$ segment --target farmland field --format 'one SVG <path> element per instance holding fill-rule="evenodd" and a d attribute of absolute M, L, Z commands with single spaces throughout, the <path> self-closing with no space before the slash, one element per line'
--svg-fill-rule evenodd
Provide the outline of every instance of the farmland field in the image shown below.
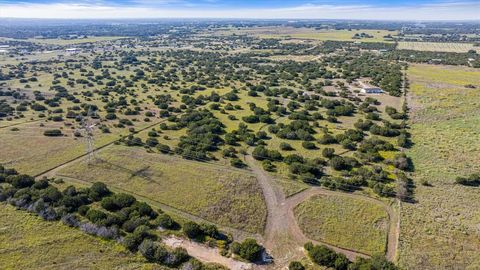
<path fill-rule="evenodd" d="M 22 269 L 124 269 L 153 269 L 154 265 L 147 263 L 144 257 L 133 255 L 120 245 L 110 241 L 105 241 L 93 236 L 89 236 L 75 228 L 70 228 L 58 222 L 47 222 L 36 216 L 16 209 L 10 205 L 0 204 L 0 255 L 0 267 L 5 270 Z"/>
<path fill-rule="evenodd" d="M 90 182 L 101 181 L 115 188 L 121 189 L 125 192 L 131 192 L 187 212 L 215 223 L 240 229 L 255 233 L 261 233 L 264 225 L 266 212 L 262 196 L 254 177 L 222 166 L 205 164 L 184 160 L 166 155 L 150 154 L 136 148 L 129 148 L 122 146 L 114 146 L 99 153 L 99 157 L 104 160 L 89 166 L 83 162 L 79 162 L 61 169 L 57 173 L 58 177 L 66 176 Z"/>
<path fill-rule="evenodd" d="M 390 35 L 395 35 L 396 31 L 362 29 L 342 30 L 318 30 L 306 28 L 275 27 L 274 27 L 258 27 L 254 28 L 237 30 L 233 29 L 220 30 L 219 34 L 244 34 L 257 36 L 263 38 L 301 39 L 310 40 L 316 40 L 323 41 L 327 40 L 338 41 L 350 41 L 357 40 L 363 42 L 386 42 L 383 36 Z M 351 38 L 357 33 L 364 33 L 373 36 L 368 38 L 356 39 Z"/>
<path fill-rule="evenodd" d="M 454 183 L 454 178 L 476 172 L 480 169 L 480 150 L 478 126 L 480 126 L 479 110 L 480 94 L 478 90 L 465 88 L 464 85 L 469 83 L 479 86 L 480 71 L 463 67 L 415 65 L 410 68 L 408 73 L 411 83 L 412 133 L 414 140 L 414 147 L 408 151 L 416 167 L 416 171 L 413 175 L 417 189 L 415 196 L 418 204 L 403 204 L 400 243 L 400 264 L 406 268 L 419 267 L 426 269 L 475 269 L 480 267 L 478 252 L 480 245 L 479 233 L 480 215 L 477 210 L 480 206 L 480 195 L 476 188 L 461 186 Z"/>
<path fill-rule="evenodd" d="M 387 235 L 388 222 L 388 216 L 383 207 L 370 202 L 358 199 L 340 196 L 328 196 L 318 195 L 309 199 L 296 207 L 295 214 L 300 226 L 304 232 L 309 238 L 342 247 L 356 250 L 364 253 L 371 254 L 384 253 Z"/>
<path fill-rule="evenodd" d="M 449 52 L 464 53 L 470 50 L 474 50 L 479 48 L 472 45 L 474 44 L 466 43 L 448 43 L 426 42 L 399 42 L 397 48 L 397 49 L 404 50 L 428 51 L 439 52 Z"/>
<path fill-rule="evenodd" d="M 85 154 L 85 139 L 81 137 L 77 138 L 73 135 L 75 131 L 68 127 L 64 127 L 58 123 L 46 122 L 32 122 L 24 124 L 18 125 L 11 128 L 6 128 L 0 129 L 0 147 L 2 151 L 0 158 L 0 163 L 7 164 L 14 166 L 19 170 L 25 173 L 35 175 Z M 122 131 L 118 129 L 118 133 L 112 128 L 112 133 L 102 134 L 97 132 L 98 138 L 95 142 L 95 146 L 99 147 L 118 139 Z M 55 137 L 53 138 L 42 135 L 44 131 L 56 128 L 61 129 L 64 136 Z M 30 166 L 33 162 L 37 166 Z"/>

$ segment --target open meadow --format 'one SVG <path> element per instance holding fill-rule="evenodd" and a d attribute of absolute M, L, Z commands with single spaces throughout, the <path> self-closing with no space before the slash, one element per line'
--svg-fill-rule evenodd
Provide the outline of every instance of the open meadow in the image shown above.
<path fill-rule="evenodd" d="M 149 263 L 141 256 L 132 254 L 119 244 L 88 235 L 78 229 L 68 227 L 59 222 L 46 222 L 39 217 L 14 208 L 9 205 L 0 204 L 0 212 L 1 216 L 0 223 L 0 267 L 5 270 L 24 269 L 54 269 L 58 270 L 77 269 L 116 269 L 120 270 L 141 269 L 161 269 L 153 264 Z"/>
<path fill-rule="evenodd" d="M 262 233 L 265 220 L 266 212 L 261 192 L 255 178 L 247 173 L 221 166 L 185 160 L 172 156 L 147 153 L 139 148 L 130 148 L 123 146 L 112 146 L 98 153 L 100 161 L 90 165 L 80 161 L 62 168 L 56 172 L 56 176 L 77 179 L 92 183 L 96 181 L 101 181 L 114 188 L 143 197 L 191 214 L 220 225 L 227 226 L 253 233 Z"/>
<path fill-rule="evenodd" d="M 225 35 L 237 34 L 243 34 L 255 36 L 262 38 L 291 39 L 316 40 L 323 41 L 329 40 L 332 41 L 350 41 L 373 42 L 392 42 L 390 41 L 386 41 L 384 37 L 388 35 L 396 35 L 397 31 L 362 29 L 340 30 L 336 30 L 322 29 L 318 30 L 311 28 L 278 27 L 252 27 L 254 28 L 238 29 L 222 29 L 217 33 Z M 363 33 L 369 35 L 358 39 L 354 38 L 355 34 L 361 34 Z"/>
<path fill-rule="evenodd" d="M 360 199 L 341 196 L 331 196 L 317 195 L 298 205 L 295 209 L 295 215 L 301 228 L 309 238 L 345 248 L 356 250 L 371 255 L 385 252 L 387 236 L 388 221 L 388 216 L 383 207 L 374 203 Z"/>
<path fill-rule="evenodd" d="M 405 42 L 403 41 L 398 43 L 397 49 L 402 50 L 428 51 L 435 52 L 448 52 L 461 53 L 465 53 L 471 50 L 479 49 L 479 47 L 475 47 L 474 44 L 468 43 L 452 43 L 430 42 Z"/>
<path fill-rule="evenodd" d="M 402 215 L 400 245 L 400 265 L 406 268 L 439 269 L 475 269 L 480 267 L 478 252 L 480 248 L 480 215 L 478 211 L 480 198 L 477 188 L 458 185 L 454 183 L 455 178 L 479 171 L 480 157 L 479 131 L 480 121 L 479 113 L 480 93 L 478 89 L 465 88 L 466 83 L 480 86 L 478 70 L 463 67 L 414 65 L 409 68 L 408 74 L 410 82 L 411 131 L 414 145 L 408 152 L 412 159 L 416 169 L 413 175 L 416 187 L 415 199 L 418 203 L 412 204 L 406 203 L 402 205 Z"/>

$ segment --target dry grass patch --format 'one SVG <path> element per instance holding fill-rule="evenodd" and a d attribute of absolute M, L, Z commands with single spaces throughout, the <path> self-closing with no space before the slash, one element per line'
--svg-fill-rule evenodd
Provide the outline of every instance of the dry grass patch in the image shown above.
<path fill-rule="evenodd" d="M 36 216 L 23 211 L 17 210 L 10 205 L 0 204 L 0 255 L 0 269 L 101 269 L 153 269 L 154 265 L 148 264 L 143 257 L 131 253 L 126 250 L 121 245 L 111 241 L 107 241 L 88 235 L 77 229 L 68 227 L 59 222 L 47 222 Z"/>
<path fill-rule="evenodd" d="M 415 196 L 417 204 L 403 204 L 400 243 L 400 265 L 407 269 L 480 269 L 480 214 L 477 210 L 480 206 L 480 195 L 478 188 L 466 187 L 453 184 L 456 177 L 480 171 L 480 142 L 478 107 L 480 103 L 480 94 L 478 89 L 466 89 L 462 86 L 469 83 L 479 83 L 480 71 L 463 67 L 455 67 L 415 65 L 409 71 L 409 78 L 411 82 L 411 92 L 413 104 L 417 105 L 412 118 L 411 130 L 414 146 L 408 151 L 416 168 L 413 178 L 416 184 Z M 421 185 L 428 182 L 431 186 Z"/>
<path fill-rule="evenodd" d="M 439 52 L 450 52 L 463 53 L 467 52 L 472 49 L 478 49 L 473 44 L 467 43 L 451 43 L 429 42 L 398 42 L 397 49 L 404 50 L 430 51 Z"/>
<path fill-rule="evenodd" d="M 146 153 L 143 148 L 130 148 L 122 146 L 112 146 L 100 152 L 99 156 L 103 161 L 89 166 L 81 161 L 60 170 L 58 174 L 90 182 L 101 181 L 110 186 L 148 198 L 203 218 L 215 223 L 255 233 L 262 232 L 266 216 L 266 210 L 261 191 L 255 178 L 249 174 L 221 166 L 184 160 L 177 157 L 159 154 Z"/>
<path fill-rule="evenodd" d="M 344 248 L 352 249 L 358 251 L 369 254 L 384 253 L 387 239 L 388 215 L 383 207 L 368 201 L 344 196 L 325 196 L 317 195 L 302 203 L 295 208 L 295 215 L 301 228 L 308 237 L 315 240 L 324 242 Z"/>
<path fill-rule="evenodd" d="M 85 153 L 85 142 L 83 138 L 74 138 L 72 129 L 65 128 L 61 131 L 66 136 L 56 137 L 48 137 L 43 135 L 44 131 L 50 129 L 58 129 L 62 125 L 55 123 L 47 123 L 44 127 L 40 127 L 38 122 L 15 126 L 19 131 L 13 131 L 9 128 L 0 129 L 0 162 L 15 168 L 23 173 L 35 175 L 73 159 Z M 118 135 L 113 133 L 103 134 L 96 132 L 95 139 L 96 146 L 100 146 L 118 139 Z"/>

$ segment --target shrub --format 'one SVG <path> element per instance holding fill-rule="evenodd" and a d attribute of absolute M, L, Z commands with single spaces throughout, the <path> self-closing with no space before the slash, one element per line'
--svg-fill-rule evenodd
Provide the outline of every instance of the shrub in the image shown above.
<path fill-rule="evenodd" d="M 138 250 L 142 255 L 144 257 L 150 262 L 155 262 L 156 260 L 155 254 L 158 247 L 157 246 L 153 241 L 149 239 L 145 239 L 138 247 Z"/>
<path fill-rule="evenodd" d="M 171 267 L 176 267 L 187 261 L 190 257 L 185 249 L 180 247 L 177 247 L 169 254 L 164 261 L 164 264 Z"/>
<path fill-rule="evenodd" d="M 157 146 L 156 146 L 158 150 L 162 153 L 167 154 L 171 152 L 171 150 L 169 146 L 164 144 L 159 144 L 161 143 L 157 144 Z"/>
<path fill-rule="evenodd" d="M 202 235 L 202 231 L 200 227 L 197 223 L 193 222 L 186 222 L 183 227 L 183 231 L 187 237 L 192 238 L 190 239 L 196 238 Z"/>
<path fill-rule="evenodd" d="M 232 160 L 231 158 L 230 164 L 235 167 L 240 168 L 242 168 L 246 166 L 246 165 L 243 161 L 238 158 L 233 158 Z"/>
<path fill-rule="evenodd" d="M 288 270 L 305 270 L 305 268 L 300 262 L 296 261 L 293 261 L 289 263 Z"/>
<path fill-rule="evenodd" d="M 267 171 L 271 172 L 275 171 L 276 168 L 274 164 L 269 160 L 266 160 L 262 161 L 262 166 L 265 171 Z"/>
<path fill-rule="evenodd" d="M 239 255 L 242 258 L 252 262 L 257 261 L 260 257 L 263 250 L 263 247 L 258 244 L 255 239 L 253 239 L 247 238 L 249 239 L 245 239 L 242 243 L 238 244 L 234 247 L 232 247 L 232 252 Z"/>
<path fill-rule="evenodd" d="M 174 228 L 176 224 L 172 218 L 168 215 L 164 213 L 160 213 L 154 222 L 155 226 L 159 226 L 165 229 L 170 229 Z"/>
<path fill-rule="evenodd" d="M 98 224 L 102 221 L 106 219 L 107 217 L 107 216 L 104 212 L 97 210 L 93 209 L 89 209 L 87 213 L 86 214 L 86 218 L 93 222 L 93 223 Z"/>
<path fill-rule="evenodd" d="M 403 153 L 400 153 L 395 155 L 393 162 L 394 167 L 398 169 L 406 171 L 410 171 L 412 168 L 412 164 L 409 158 Z"/>
<path fill-rule="evenodd" d="M 110 191 L 105 184 L 100 182 L 96 182 L 90 187 L 89 192 L 89 197 L 94 201 L 99 201 L 104 197 L 108 195 L 110 195 L 111 192 Z"/>
<path fill-rule="evenodd" d="M 218 238 L 220 234 L 217 227 L 215 225 L 211 224 L 208 224 L 204 223 L 200 225 L 200 227 L 203 233 L 204 234 L 213 238 Z"/>
<path fill-rule="evenodd" d="M 303 157 L 297 154 L 290 154 L 284 158 L 284 162 L 288 164 L 291 164 L 296 162 L 300 163 L 304 163 L 304 161 L 305 161 Z"/>
<path fill-rule="evenodd" d="M 147 225 L 149 221 L 149 219 L 144 217 L 139 217 L 135 216 L 130 219 L 124 222 L 121 228 L 127 232 L 132 232 L 136 230 L 137 228 L 138 227 L 142 225 Z"/>
<path fill-rule="evenodd" d="M 349 169 L 350 166 L 347 163 L 344 158 L 343 158 L 339 156 L 335 156 L 330 159 L 329 164 L 333 169 L 338 170 L 342 170 Z"/>
<path fill-rule="evenodd" d="M 335 150 L 332 148 L 324 148 L 322 151 L 322 156 L 326 158 L 332 158 L 335 154 Z"/>
<path fill-rule="evenodd" d="M 109 211 L 115 211 L 119 209 L 117 205 L 113 196 L 109 196 L 111 197 L 106 197 L 101 200 L 101 206 L 105 209 Z"/>
<path fill-rule="evenodd" d="M 123 238 L 122 243 L 127 249 L 133 252 L 135 252 L 138 248 L 138 247 L 141 243 L 143 239 L 141 239 L 138 235 L 132 234 L 128 234 Z"/>
<path fill-rule="evenodd" d="M 333 144 L 337 142 L 335 138 L 334 136 L 333 138 L 333 136 L 329 134 L 325 134 L 322 136 L 323 137 L 319 139 L 319 143 L 322 144 Z"/>
<path fill-rule="evenodd" d="M 153 137 L 148 137 L 150 138 L 147 138 L 145 142 L 147 146 L 154 147 L 158 145 L 159 144 L 158 139 Z"/>
<path fill-rule="evenodd" d="M 480 186 L 480 174 L 473 174 L 467 177 L 457 177 L 455 181 L 458 184 L 469 186 Z"/>
<path fill-rule="evenodd" d="M 52 130 L 47 130 L 43 132 L 44 136 L 48 136 L 53 137 L 61 136 L 63 135 L 61 130 L 57 129 L 50 129 Z"/>
<path fill-rule="evenodd" d="M 48 180 L 46 179 L 42 179 L 38 181 L 33 184 L 32 187 L 35 189 L 46 189 L 49 185 Z"/>
<path fill-rule="evenodd" d="M 77 217 L 73 214 L 65 214 L 61 219 L 64 224 L 70 227 L 79 227 L 80 225 L 80 223 Z"/>
<path fill-rule="evenodd" d="M 294 150 L 292 146 L 289 144 L 285 142 L 281 142 L 283 143 L 280 143 L 279 148 L 284 151 L 289 151 Z"/>
<path fill-rule="evenodd" d="M 302 146 L 306 149 L 315 149 L 317 148 L 315 144 L 312 142 L 308 141 L 304 141 L 303 143 L 302 141 Z"/>
<path fill-rule="evenodd" d="M 337 254 L 332 250 L 322 245 L 318 245 L 316 246 L 312 246 L 307 249 L 308 253 L 309 256 L 312 261 L 317 264 L 328 267 L 334 267 L 335 265 L 335 261 L 337 257 Z"/>
<path fill-rule="evenodd" d="M 34 178 L 28 175 L 16 175 L 11 177 L 11 183 L 13 187 L 19 189 L 28 187 L 32 186 L 35 182 Z"/>

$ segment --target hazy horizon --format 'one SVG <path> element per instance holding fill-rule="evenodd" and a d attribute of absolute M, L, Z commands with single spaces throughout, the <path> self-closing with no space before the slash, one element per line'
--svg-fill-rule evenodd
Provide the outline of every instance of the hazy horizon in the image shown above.
<path fill-rule="evenodd" d="M 390 0 L 366 0 L 362 1 L 352 0 L 330 1 L 300 1 L 296 0 L 280 1 L 244 1 L 240 2 L 225 0 L 205 0 L 199 1 L 177 0 L 163 0 L 159 1 L 147 0 L 123 0 L 119 1 L 101 0 L 81 0 L 77 1 L 65 0 L 46 1 L 42 0 L 26 0 L 21 2 L 9 0 L 0 0 L 0 18 L 45 19 L 293 19 L 326 19 L 378 20 L 401 21 L 460 21 L 479 20 L 480 1 L 438 1 L 412 0 L 408 1 Z"/>

